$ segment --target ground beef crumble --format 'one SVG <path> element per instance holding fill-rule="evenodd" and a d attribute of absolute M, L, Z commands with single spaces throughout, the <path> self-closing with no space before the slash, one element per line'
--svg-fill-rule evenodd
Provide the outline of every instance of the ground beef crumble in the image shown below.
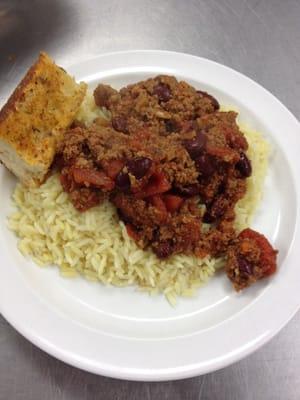
<path fill-rule="evenodd" d="M 251 163 L 246 154 L 248 143 L 237 125 L 235 112 L 221 112 L 218 101 L 209 94 L 195 89 L 187 83 L 170 76 L 159 76 L 126 87 L 118 91 L 107 85 L 100 84 L 95 90 L 94 95 L 96 104 L 109 110 L 112 116 L 111 122 L 106 126 L 95 123 L 89 128 L 76 124 L 67 132 L 56 159 L 61 171 L 61 183 L 76 208 L 81 212 L 108 199 L 116 206 L 121 220 L 125 223 L 129 235 L 143 248 L 151 246 L 156 255 L 162 259 L 178 253 L 193 254 L 202 257 L 208 254 L 227 257 L 226 273 L 238 291 L 276 270 L 276 252 L 265 238 L 257 232 L 247 229 L 238 235 L 233 226 L 235 217 L 235 204 L 246 194 L 246 179 L 252 174 Z M 204 229 L 204 224 L 210 224 L 210 229 Z"/>

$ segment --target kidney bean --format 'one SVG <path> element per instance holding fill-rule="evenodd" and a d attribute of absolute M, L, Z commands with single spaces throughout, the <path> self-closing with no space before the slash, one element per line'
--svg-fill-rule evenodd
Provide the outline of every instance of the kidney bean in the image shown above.
<path fill-rule="evenodd" d="M 168 85 L 164 83 L 158 83 L 153 89 L 153 94 L 157 95 L 160 102 L 161 101 L 166 102 L 170 100 L 171 96 L 171 91 L 169 85 Z"/>
<path fill-rule="evenodd" d="M 126 118 L 121 116 L 117 116 L 112 119 L 112 125 L 115 130 L 121 132 L 126 133 L 128 132 L 127 127 L 127 122 Z"/>
<path fill-rule="evenodd" d="M 151 167 L 152 164 L 152 160 L 146 157 L 138 157 L 128 161 L 126 164 L 129 172 L 133 175 L 138 179 L 140 179 L 144 177 Z"/>
<path fill-rule="evenodd" d="M 199 131 L 194 139 L 185 140 L 183 144 L 192 159 L 196 159 L 201 153 L 206 144 L 207 140 L 207 138 L 204 133 L 200 131 L 200 133 Z"/>
<path fill-rule="evenodd" d="M 238 267 L 240 271 L 246 274 L 251 275 L 253 272 L 253 268 L 251 264 L 243 257 L 242 256 L 238 256 L 237 261 L 238 263 Z"/>
<path fill-rule="evenodd" d="M 215 171 L 215 167 L 213 159 L 207 154 L 201 154 L 195 161 L 195 162 L 197 170 L 201 173 L 201 177 L 206 178 L 210 177 Z"/>
<path fill-rule="evenodd" d="M 130 188 L 130 179 L 128 173 L 122 171 L 117 174 L 115 181 L 116 187 L 120 190 L 124 192 L 128 191 Z"/>
<path fill-rule="evenodd" d="M 158 246 L 153 248 L 154 253 L 156 254 L 158 258 L 163 259 L 169 257 L 172 253 L 173 249 L 170 241 L 161 241 L 158 245 Z"/>
<path fill-rule="evenodd" d="M 220 104 L 219 103 L 213 96 L 206 92 L 205 91 L 197 90 L 198 95 L 204 98 L 206 98 L 210 100 L 215 110 L 218 110 L 220 108 Z"/>
<path fill-rule="evenodd" d="M 241 152 L 240 156 L 240 160 L 236 163 L 236 169 L 240 172 L 242 176 L 246 178 L 250 176 L 251 176 L 252 170 L 251 162 L 250 161 L 246 155 L 245 153 Z"/>

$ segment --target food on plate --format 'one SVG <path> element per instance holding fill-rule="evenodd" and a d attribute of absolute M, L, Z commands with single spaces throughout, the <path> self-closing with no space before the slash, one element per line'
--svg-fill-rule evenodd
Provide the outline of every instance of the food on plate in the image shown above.
<path fill-rule="evenodd" d="M 52 167 L 52 174 L 40 187 L 27 189 L 24 184 L 18 184 L 13 197 L 19 211 L 10 217 L 10 226 L 20 238 L 19 247 L 24 254 L 29 254 L 41 264 L 53 263 L 59 265 L 64 275 L 73 275 L 80 271 L 89 278 L 121 286 L 136 284 L 149 292 L 162 291 L 173 304 L 177 295 L 188 295 L 219 268 L 223 267 L 236 290 L 241 290 L 258 280 L 275 272 L 277 252 L 263 235 L 249 228 L 251 217 L 261 195 L 268 157 L 268 145 L 261 135 L 238 126 L 236 112 L 222 110 L 217 100 L 209 94 L 173 77 L 160 75 L 117 90 L 106 84 L 99 84 L 94 92 L 94 99 L 87 95 L 71 125 L 56 140 L 55 157 Z"/>
<path fill-rule="evenodd" d="M 175 305 L 177 296 L 189 296 L 194 294 L 199 286 L 204 285 L 218 270 L 222 270 L 225 264 L 225 258 L 208 256 L 201 258 L 191 255 L 177 254 L 161 260 L 149 249 L 140 249 L 134 240 L 129 237 L 125 225 L 120 220 L 116 209 L 111 202 L 106 200 L 84 212 L 77 211 L 71 202 L 68 193 L 64 192 L 59 179 L 59 173 L 54 173 L 39 187 L 30 188 L 18 183 L 13 196 L 17 211 L 10 217 L 9 226 L 20 237 L 18 247 L 25 256 L 30 256 L 40 265 L 59 265 L 62 276 L 71 277 L 81 274 L 88 279 L 118 286 L 136 285 L 149 293 L 163 292 L 170 303 Z M 251 218 L 261 196 L 269 151 L 268 143 L 258 133 L 244 129 L 249 144 L 248 155 L 252 162 L 253 173 L 247 180 L 247 193 L 236 205 L 235 229 L 239 232 L 251 224 Z M 85 109 L 89 101 L 85 101 L 79 115 L 91 115 L 90 108 Z"/>
<path fill-rule="evenodd" d="M 233 283 L 236 290 L 240 290 L 255 282 L 263 277 L 273 274 L 276 270 L 276 252 L 265 237 L 261 234 L 248 228 L 240 233 L 237 237 L 230 245 L 227 254 L 226 271 L 229 278 Z"/>
<path fill-rule="evenodd" d="M 77 84 L 62 68 L 55 65 L 46 53 L 41 53 L 36 63 L 32 66 L 0 112 L 0 158 L 4 165 L 9 169 L 26 185 L 33 185 L 43 181 L 52 163 L 56 148 L 56 143 L 62 133 L 72 122 L 85 95 L 86 89 L 86 83 Z"/>

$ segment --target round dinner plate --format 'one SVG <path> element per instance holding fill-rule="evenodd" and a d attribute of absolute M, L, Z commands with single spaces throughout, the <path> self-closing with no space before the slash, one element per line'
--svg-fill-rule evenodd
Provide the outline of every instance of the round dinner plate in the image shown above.
<path fill-rule="evenodd" d="M 300 159 L 300 125 L 293 115 L 270 93 L 252 80 L 233 70 L 217 63 L 190 55 L 163 51 L 130 51 L 103 55 L 78 63 L 66 69 L 79 80 L 86 81 L 93 88 L 100 82 L 105 82 L 117 88 L 159 74 L 170 74 L 214 95 L 221 103 L 239 110 L 239 119 L 250 127 L 263 133 L 272 146 L 272 154 L 262 202 L 255 216 L 253 228 L 265 234 L 279 251 L 277 273 L 241 293 L 236 293 L 222 272 L 214 277 L 191 298 L 179 298 L 177 306 L 171 307 L 162 295 L 150 296 L 133 287 L 123 288 L 108 287 L 79 278 L 73 279 L 61 278 L 56 267 L 41 268 L 22 256 L 17 249 L 17 239 L 7 228 L 7 217 L 12 210 L 10 197 L 17 181 L 2 166 L 0 170 L 1 200 L 0 229 L 0 312 L 19 332 L 36 345 L 50 354 L 74 366 L 99 374 L 119 378 L 137 380 L 167 380 L 189 377 L 209 372 L 228 365 L 246 356 L 264 344 L 282 328 L 300 307 L 299 283 L 300 279 L 299 259 L 300 251 L 296 244 L 300 240 L 298 208 Z"/>

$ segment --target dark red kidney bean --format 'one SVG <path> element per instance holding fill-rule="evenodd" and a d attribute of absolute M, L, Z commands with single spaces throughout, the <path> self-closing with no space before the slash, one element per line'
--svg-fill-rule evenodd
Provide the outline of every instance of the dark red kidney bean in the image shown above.
<path fill-rule="evenodd" d="M 158 83 L 153 89 L 153 94 L 157 95 L 157 96 L 160 102 L 161 101 L 166 102 L 170 100 L 171 96 L 171 91 L 169 85 L 168 85 L 164 83 Z"/>
<path fill-rule="evenodd" d="M 237 258 L 238 266 L 239 270 L 244 273 L 248 275 L 251 275 L 253 272 L 253 268 L 251 264 L 243 257 L 242 256 L 238 256 Z"/>
<path fill-rule="evenodd" d="M 250 176 L 251 176 L 252 170 L 251 162 L 250 161 L 246 155 L 246 154 L 242 152 L 240 155 L 240 159 L 236 164 L 236 169 L 240 172 L 242 176 L 246 178 Z"/>
<path fill-rule="evenodd" d="M 164 259 L 168 257 L 172 254 L 173 249 L 170 241 L 161 241 L 163 242 L 159 242 L 158 246 L 153 248 L 154 253 L 156 254 L 158 258 L 163 259 Z"/>
<path fill-rule="evenodd" d="M 175 132 L 178 130 L 178 125 L 175 120 L 170 119 L 169 120 L 165 120 L 165 125 L 166 131 L 170 133 Z"/>
<path fill-rule="evenodd" d="M 206 92 L 205 91 L 197 90 L 198 95 L 204 98 L 206 98 L 210 100 L 215 110 L 218 110 L 220 108 L 220 104 L 219 103 L 213 96 Z"/>
<path fill-rule="evenodd" d="M 127 161 L 126 165 L 128 169 L 128 171 L 138 179 L 140 179 L 144 177 L 151 167 L 152 165 L 152 160 L 146 157 L 138 157 Z"/>
<path fill-rule="evenodd" d="M 128 131 L 127 126 L 127 122 L 126 118 L 121 116 L 117 116 L 112 119 L 112 125 L 114 129 L 120 132 L 127 133 Z"/>
<path fill-rule="evenodd" d="M 207 154 L 201 154 L 195 161 L 196 167 L 199 172 L 200 172 L 201 176 L 201 177 L 206 178 L 210 177 L 215 171 L 215 166 L 214 162 L 211 157 Z"/>
<path fill-rule="evenodd" d="M 196 159 L 201 153 L 206 144 L 207 140 L 207 138 L 203 132 L 198 132 L 195 138 L 193 139 L 186 140 L 182 143 L 192 159 Z"/>
<path fill-rule="evenodd" d="M 176 188 L 176 192 L 180 193 L 181 195 L 191 197 L 196 195 L 199 194 L 199 185 L 197 184 L 192 184 L 184 187 Z"/>
<path fill-rule="evenodd" d="M 116 175 L 115 183 L 117 188 L 121 191 L 125 192 L 129 190 L 130 188 L 130 179 L 128 173 L 122 171 L 118 173 L 117 177 Z"/>

